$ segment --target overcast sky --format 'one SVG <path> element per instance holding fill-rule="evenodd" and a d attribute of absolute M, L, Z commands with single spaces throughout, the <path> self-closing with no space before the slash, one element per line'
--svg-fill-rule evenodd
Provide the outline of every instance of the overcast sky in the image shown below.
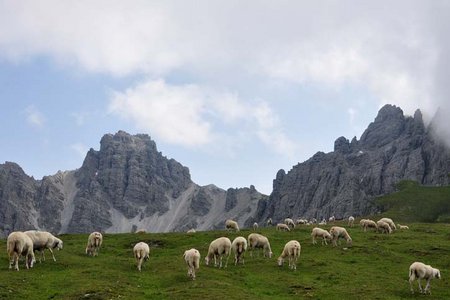
<path fill-rule="evenodd" d="M 254 186 L 269 195 L 277 171 L 282 168 L 287 171 L 318 151 L 332 152 L 335 139 L 341 136 L 359 138 L 383 104 L 390 103 L 401 107 L 408 116 L 419 107 L 428 120 L 439 107 L 446 113 L 450 103 L 450 1 L 297 1 L 0 1 L 0 162 L 9 161 L 18 162 L 27 174 L 38 179 L 61 170 L 72 170 L 80 167 L 89 148 L 99 149 L 99 141 L 104 134 L 124 130 L 132 134 L 148 133 L 163 154 L 189 167 L 193 181 L 201 185 L 214 184 L 222 188 Z M 443 131 L 448 132 L 449 125 L 443 123 Z"/>

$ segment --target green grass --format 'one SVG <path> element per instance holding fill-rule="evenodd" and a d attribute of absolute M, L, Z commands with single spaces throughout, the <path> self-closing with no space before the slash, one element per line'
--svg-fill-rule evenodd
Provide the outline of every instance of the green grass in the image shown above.
<path fill-rule="evenodd" d="M 235 266 L 231 257 L 227 269 L 220 269 L 202 264 L 209 244 L 216 237 L 227 236 L 233 239 L 238 234 L 221 231 L 198 232 L 192 235 L 181 233 L 149 234 L 105 234 L 103 246 L 98 257 L 88 257 L 83 253 L 88 234 L 59 236 L 64 242 L 64 250 L 55 253 L 57 263 L 47 253 L 47 260 L 42 263 L 37 262 L 34 268 L 26 270 L 21 260 L 19 272 L 9 270 L 4 240 L 0 241 L 0 262 L 0 299 L 224 299 L 412 299 L 425 297 L 417 293 L 412 297 L 409 291 L 408 276 L 409 265 L 415 261 L 422 261 L 440 269 L 443 279 L 431 281 L 432 295 L 425 299 L 450 299 L 450 288 L 448 271 L 450 267 L 450 224 L 436 224 L 414 223 L 409 231 L 398 231 L 391 235 L 384 235 L 371 232 L 363 233 L 359 227 L 349 228 L 349 232 L 353 239 L 353 246 L 345 250 L 345 243 L 335 248 L 331 246 L 312 245 L 310 237 L 311 227 L 300 227 L 291 232 L 278 232 L 271 228 L 264 228 L 260 231 L 270 239 L 274 256 L 270 259 L 246 255 L 245 265 Z M 280 254 L 285 243 L 293 238 L 301 242 L 302 250 L 296 271 L 289 270 L 286 264 L 281 268 L 276 265 L 276 258 Z M 202 262 L 195 281 L 189 280 L 182 256 L 183 252 L 193 247 L 202 253 Z M 144 264 L 142 272 L 138 272 L 132 254 L 132 246 L 139 241 L 145 241 L 151 245 L 150 259 Z M 251 231 L 243 229 L 238 235 L 247 236 Z"/>
<path fill-rule="evenodd" d="M 375 201 L 380 205 L 381 210 L 384 211 L 383 215 L 394 219 L 399 222 L 450 222 L 450 186 L 437 187 L 423 186 L 418 185 L 415 181 L 403 181 L 398 184 L 398 192 L 393 193 L 379 198 Z"/>

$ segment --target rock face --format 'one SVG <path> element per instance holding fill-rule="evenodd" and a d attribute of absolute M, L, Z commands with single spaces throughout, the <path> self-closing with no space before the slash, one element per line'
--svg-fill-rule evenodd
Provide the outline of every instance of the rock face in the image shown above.
<path fill-rule="evenodd" d="M 151 232 L 177 231 L 191 229 L 204 230 L 223 227 L 226 218 L 234 218 L 242 225 L 252 222 L 259 200 L 268 198 L 251 188 L 223 190 L 212 185 L 204 187 L 199 186 L 191 181 L 189 169 L 172 159 L 168 159 L 158 152 L 154 141 L 147 135 L 131 135 L 120 130 L 117 134 L 107 134 L 101 139 L 99 151 L 90 149 L 81 167 L 74 171 L 59 172 L 52 176 L 47 176 L 38 181 L 26 175 L 16 163 L 6 163 L 0 166 L 0 235 L 5 236 L 14 230 L 40 229 L 58 233 L 82 233 L 97 230 L 108 232 L 128 232 L 138 229 L 145 229 Z"/>
<path fill-rule="evenodd" d="M 288 217 L 326 218 L 333 215 L 341 219 L 350 215 L 358 216 L 374 213 L 377 209 L 373 202 L 375 197 L 395 191 L 395 184 L 404 179 L 411 179 L 425 185 L 448 185 L 450 178 L 450 150 L 435 138 L 433 132 L 433 121 L 426 129 L 420 111 L 416 111 L 414 117 L 405 117 L 402 110 L 396 106 L 386 105 L 379 112 L 374 122 L 369 125 L 359 140 L 353 138 L 351 142 L 344 137 L 339 137 L 335 142 L 334 151 L 329 153 L 319 152 L 306 161 L 295 166 L 287 173 L 283 169 L 278 172 L 273 183 L 273 190 L 268 201 L 259 204 L 256 216 L 260 221 L 270 217 L 278 221 Z"/>

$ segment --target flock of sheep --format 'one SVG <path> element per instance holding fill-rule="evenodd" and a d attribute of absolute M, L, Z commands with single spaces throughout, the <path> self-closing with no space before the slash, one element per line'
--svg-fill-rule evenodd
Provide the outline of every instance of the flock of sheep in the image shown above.
<path fill-rule="evenodd" d="M 10 234 L 7 239 L 7 250 L 9 258 L 9 269 L 19 270 L 18 262 L 20 257 L 24 255 L 26 269 L 31 268 L 36 261 L 34 251 L 42 252 L 40 259 L 45 260 L 44 250 L 49 249 L 55 262 L 56 260 L 52 249 L 63 249 L 63 242 L 48 232 L 31 230 L 26 232 L 17 231 Z M 247 238 L 240 236 L 236 237 L 232 242 L 226 237 L 219 237 L 210 243 L 204 264 L 209 265 L 214 258 L 214 267 L 227 267 L 230 254 L 234 252 L 234 264 L 244 264 L 244 254 L 248 248 L 251 257 L 255 249 L 261 249 L 264 257 L 271 258 L 273 253 L 268 238 L 258 233 L 250 233 Z M 441 278 L 439 270 L 419 262 L 413 262 L 409 269 L 409 280 L 411 292 L 415 293 L 412 286 L 413 280 L 418 280 L 419 289 L 421 293 L 430 293 L 430 282 L 432 278 Z M 348 245 L 352 246 L 352 239 L 344 227 L 334 226 L 328 231 L 316 226 L 312 230 L 311 235 L 313 244 L 317 243 L 316 239 L 321 239 L 323 244 L 327 245 L 330 240 L 333 246 L 337 246 L 339 238 L 345 239 Z M 288 260 L 289 268 L 295 270 L 301 250 L 301 244 L 294 239 L 286 243 L 277 261 L 278 265 L 282 266 L 285 260 Z M 397 227 L 391 218 L 383 218 L 376 222 L 368 219 L 361 219 L 360 224 L 364 231 L 370 228 L 390 235 Z M 195 281 L 195 271 L 199 269 L 201 255 L 197 249 L 193 248 L 184 252 L 183 256 L 188 268 L 187 275 Z M 146 242 L 139 242 L 134 246 L 133 251 L 138 270 L 141 271 L 143 262 L 149 259 L 150 247 Z M 93 232 L 89 235 L 85 253 L 90 256 L 97 256 L 104 238 L 100 232 Z M 289 231 L 297 225 L 311 225 L 317 223 L 317 220 L 298 219 L 295 223 L 292 219 L 286 218 L 284 222 L 276 225 L 276 229 Z M 239 232 L 238 223 L 232 220 L 226 220 L 225 229 Z M 355 218 L 350 216 L 348 220 L 348 226 L 353 227 Z M 424 290 L 421 285 L 421 279 L 425 279 L 427 283 Z M 399 229 L 409 229 L 408 226 L 397 224 Z M 332 223 L 336 220 L 333 215 L 328 221 Z M 318 225 L 325 225 L 327 220 L 322 220 Z M 255 232 L 259 226 L 256 222 L 253 226 Z M 268 219 L 267 225 L 272 225 L 272 219 Z M 196 233 L 193 228 L 188 233 Z M 225 257 L 225 264 L 222 263 Z"/>

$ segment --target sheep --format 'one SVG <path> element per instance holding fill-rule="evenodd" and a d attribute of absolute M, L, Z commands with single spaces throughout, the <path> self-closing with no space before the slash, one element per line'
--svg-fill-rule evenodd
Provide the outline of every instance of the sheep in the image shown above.
<path fill-rule="evenodd" d="M 317 219 L 316 218 L 312 218 L 310 222 L 310 223 L 314 224 L 317 223 Z"/>
<path fill-rule="evenodd" d="M 367 228 L 375 228 L 375 231 L 378 231 L 378 227 L 377 223 L 372 220 L 368 219 L 362 219 L 360 222 L 361 225 L 365 233 L 367 230 Z"/>
<path fill-rule="evenodd" d="M 268 258 L 272 258 L 272 253 L 269 241 L 265 236 L 256 233 L 252 233 L 247 237 L 248 241 L 249 249 L 251 250 L 250 255 L 252 258 L 253 249 L 263 249 L 264 257 L 268 256 Z"/>
<path fill-rule="evenodd" d="M 198 250 L 193 248 L 189 250 L 186 250 L 183 255 L 183 256 L 188 267 L 188 270 L 187 275 L 193 280 L 195 280 L 196 275 L 195 274 L 195 269 L 199 269 L 200 259 L 200 254 Z"/>
<path fill-rule="evenodd" d="M 383 218 L 378 221 L 383 221 L 387 223 L 388 223 L 392 230 L 396 230 L 397 229 L 395 224 L 392 219 L 388 218 Z"/>
<path fill-rule="evenodd" d="M 271 219 L 270 217 L 267 221 L 267 226 L 269 226 L 273 225 L 272 217 Z"/>
<path fill-rule="evenodd" d="M 353 216 L 349 216 L 348 221 L 348 225 L 349 227 L 353 227 L 354 222 L 355 218 Z"/>
<path fill-rule="evenodd" d="M 240 236 L 234 239 L 231 245 L 231 247 L 233 250 L 235 254 L 235 265 L 240 262 L 242 261 L 242 264 L 244 264 L 244 253 L 247 249 L 247 241 L 244 237 Z"/>
<path fill-rule="evenodd" d="M 146 262 L 149 259 L 150 249 L 149 245 L 147 243 L 143 242 L 139 242 L 134 246 L 133 251 L 135 259 L 136 259 L 137 265 L 138 270 L 141 271 L 141 267 L 145 259 Z"/>
<path fill-rule="evenodd" d="M 434 268 L 421 262 L 415 262 L 410 265 L 409 270 L 409 277 L 410 289 L 413 294 L 414 292 L 412 285 L 412 282 L 416 279 L 418 280 L 418 284 L 420 292 L 426 294 L 428 291 L 431 296 L 430 283 L 431 279 L 434 278 L 441 279 L 441 277 L 439 269 Z M 422 290 L 420 279 L 426 279 L 427 281 L 426 285 L 425 290 Z"/>
<path fill-rule="evenodd" d="M 255 232 L 258 228 L 258 224 L 256 221 L 253 225 L 253 229 Z"/>
<path fill-rule="evenodd" d="M 308 224 L 308 221 L 305 219 L 300 218 L 296 220 L 296 224 L 299 225 L 304 224 Z"/>
<path fill-rule="evenodd" d="M 196 232 L 196 230 L 194 229 L 190 229 L 186 232 L 189 234 L 197 233 Z"/>
<path fill-rule="evenodd" d="M 226 230 L 233 230 L 237 232 L 239 232 L 239 227 L 237 222 L 230 219 L 226 220 L 225 224 Z"/>
<path fill-rule="evenodd" d="M 98 254 L 98 252 L 102 244 L 103 238 L 102 234 L 99 232 L 93 232 L 89 235 L 87 245 L 85 251 L 87 255 L 92 256 L 97 256 Z"/>
<path fill-rule="evenodd" d="M 327 244 L 327 240 L 331 240 L 332 238 L 329 232 L 325 230 L 318 227 L 314 227 L 311 234 L 312 238 L 312 243 L 315 244 L 317 243 L 315 239 L 316 237 L 320 237 L 323 238 L 322 243 L 323 246 L 324 242 L 326 246 Z"/>
<path fill-rule="evenodd" d="M 33 249 L 41 252 L 40 262 L 42 258 L 45 262 L 45 256 L 44 252 L 47 248 L 51 253 L 54 261 L 57 262 L 53 252 L 55 248 L 59 251 L 59 250 L 63 249 L 63 241 L 58 238 L 54 236 L 50 233 L 45 231 L 30 230 L 23 232 L 30 237 L 33 243 Z"/>
<path fill-rule="evenodd" d="M 135 232 L 137 234 L 142 234 L 146 233 L 146 230 L 144 229 L 140 229 Z"/>
<path fill-rule="evenodd" d="M 335 219 L 335 216 L 334 215 L 328 218 L 330 219 L 328 220 L 330 223 L 334 223 Z"/>
<path fill-rule="evenodd" d="M 392 230 L 388 223 L 380 220 L 378 221 L 377 222 L 378 230 L 382 232 L 383 233 L 391 234 L 392 232 Z"/>
<path fill-rule="evenodd" d="M 318 225 L 323 226 L 325 226 L 327 223 L 325 219 L 322 220 L 322 221 L 318 223 Z"/>
<path fill-rule="evenodd" d="M 337 242 L 339 238 L 340 237 L 345 238 L 347 242 L 347 244 L 352 245 L 352 240 L 345 228 L 336 226 L 334 226 L 329 230 L 331 237 L 332 235 L 332 240 L 333 246 L 337 246 Z"/>
<path fill-rule="evenodd" d="M 290 218 L 286 218 L 284 221 L 284 225 L 285 224 L 288 226 L 292 226 L 293 229 L 295 227 L 295 225 L 294 221 Z"/>
<path fill-rule="evenodd" d="M 278 258 L 278 266 L 282 266 L 284 262 L 284 260 L 287 256 L 289 260 L 289 268 L 295 270 L 296 270 L 296 264 L 301 252 L 301 246 L 299 242 L 295 240 L 291 240 L 285 244 L 285 246 L 281 254 Z"/>
<path fill-rule="evenodd" d="M 25 255 L 25 265 L 27 269 L 32 268 L 35 261 L 35 257 L 33 249 L 33 242 L 31 238 L 23 232 L 17 231 L 18 232 L 13 232 L 8 236 L 7 241 L 7 251 L 9 258 L 9 269 L 11 269 L 13 264 L 15 270 L 19 271 L 18 261 L 19 261 L 21 255 Z"/>
<path fill-rule="evenodd" d="M 217 258 L 219 258 L 219 268 L 223 267 L 222 266 L 222 262 L 223 256 L 227 257 L 225 265 L 225 267 L 227 267 L 228 261 L 231 251 L 231 242 L 229 238 L 225 237 L 220 237 L 211 242 L 209 247 L 207 256 L 205 258 L 205 262 L 207 266 L 212 258 L 214 258 L 214 266 L 217 267 Z"/>
<path fill-rule="evenodd" d="M 282 223 L 278 223 L 276 227 L 276 230 L 279 230 L 290 231 L 290 229 L 288 225 Z"/>
<path fill-rule="evenodd" d="M 410 228 L 406 225 L 402 225 L 398 224 L 396 225 L 400 228 L 398 229 L 405 230 L 403 229 L 408 229 Z"/>

